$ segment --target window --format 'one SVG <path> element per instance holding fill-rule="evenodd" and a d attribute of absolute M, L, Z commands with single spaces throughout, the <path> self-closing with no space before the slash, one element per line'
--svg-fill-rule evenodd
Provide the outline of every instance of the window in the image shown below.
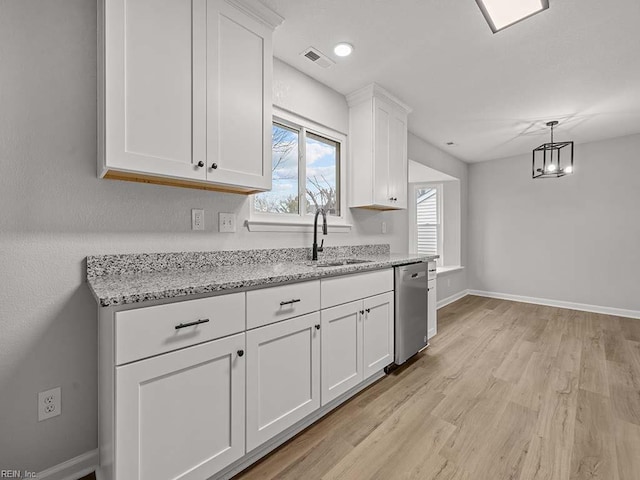
<path fill-rule="evenodd" d="M 421 254 L 434 255 L 442 255 L 442 224 L 441 220 L 442 216 L 442 185 L 416 185 L 413 190 L 414 194 L 413 200 L 415 207 L 416 216 L 415 243 L 415 251 Z"/>
<path fill-rule="evenodd" d="M 296 122 L 284 118 L 276 117 L 273 122 L 272 131 L 272 190 L 254 195 L 253 210 L 256 217 L 261 216 L 274 219 L 274 223 L 282 219 L 305 221 L 320 208 L 324 208 L 329 216 L 340 217 L 343 210 L 340 177 L 344 137 L 321 127 L 303 123 L 300 119 Z"/>

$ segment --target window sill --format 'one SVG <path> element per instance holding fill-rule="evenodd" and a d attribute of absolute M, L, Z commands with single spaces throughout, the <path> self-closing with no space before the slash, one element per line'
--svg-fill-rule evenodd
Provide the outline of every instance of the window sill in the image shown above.
<path fill-rule="evenodd" d="M 246 220 L 245 224 L 250 232 L 273 232 L 304 233 L 313 233 L 313 222 L 274 221 L 270 220 L 253 220 Z M 328 233 L 349 233 L 352 227 L 350 224 L 338 223 L 328 223 Z"/>
<path fill-rule="evenodd" d="M 438 276 L 444 276 L 458 271 L 462 271 L 464 268 L 464 266 L 444 266 L 442 267 L 438 266 L 436 270 L 437 277 Z"/>

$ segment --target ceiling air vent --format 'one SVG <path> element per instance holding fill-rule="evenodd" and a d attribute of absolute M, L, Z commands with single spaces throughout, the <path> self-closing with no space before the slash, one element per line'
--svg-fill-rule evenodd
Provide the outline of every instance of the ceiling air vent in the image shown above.
<path fill-rule="evenodd" d="M 332 66 L 335 62 L 318 50 L 312 47 L 310 47 L 300 54 L 317 65 L 323 68 L 328 68 Z"/>

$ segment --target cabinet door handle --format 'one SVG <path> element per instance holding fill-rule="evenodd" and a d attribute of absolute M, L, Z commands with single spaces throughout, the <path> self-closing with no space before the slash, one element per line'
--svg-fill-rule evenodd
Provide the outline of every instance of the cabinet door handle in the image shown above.
<path fill-rule="evenodd" d="M 297 303 L 301 301 L 301 299 L 293 299 L 291 300 L 285 301 L 281 301 L 280 304 L 282 306 L 290 304 Z"/>
<path fill-rule="evenodd" d="M 203 161 L 199 161 L 197 164 L 198 167 L 200 168 L 204 167 L 204 163 Z"/>
<path fill-rule="evenodd" d="M 244 355 L 244 350 L 238 350 L 237 353 L 238 356 L 241 357 Z"/>
<path fill-rule="evenodd" d="M 211 168 L 213 169 L 217 169 L 218 167 L 217 163 L 212 163 Z"/>
<path fill-rule="evenodd" d="M 201 324 L 209 322 L 210 321 L 207 317 L 207 319 L 202 319 L 192 322 L 184 323 L 180 323 L 180 324 L 175 326 L 175 329 L 178 330 L 184 328 Z"/>
<path fill-rule="evenodd" d="M 316 324 L 315 327 L 316 330 L 320 330 L 321 327 L 320 324 Z"/>
<path fill-rule="evenodd" d="M 360 313 L 362 315 L 364 315 L 365 311 L 363 310 L 361 310 Z"/>
<path fill-rule="evenodd" d="M 365 313 L 370 313 L 371 309 L 369 308 L 368 307 L 365 311 L 367 312 Z"/>

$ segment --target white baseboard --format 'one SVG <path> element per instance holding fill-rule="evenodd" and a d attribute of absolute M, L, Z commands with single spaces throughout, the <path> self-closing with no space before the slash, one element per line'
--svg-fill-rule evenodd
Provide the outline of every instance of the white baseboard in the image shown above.
<path fill-rule="evenodd" d="M 37 478 L 41 480 L 77 480 L 93 472 L 97 469 L 99 462 L 99 452 L 96 448 L 95 450 L 90 451 L 57 465 L 43 471 L 37 474 Z"/>
<path fill-rule="evenodd" d="M 469 294 L 469 290 L 463 290 L 461 291 L 456 293 L 444 299 L 439 300 L 437 303 L 437 309 L 439 309 L 448 305 L 468 295 Z"/>
<path fill-rule="evenodd" d="M 601 306 L 548 299 L 508 294 L 475 290 L 468 290 L 468 294 L 473 295 L 492 298 L 549 306 L 596 313 L 632 318 L 640 319 L 640 311 Z"/>

